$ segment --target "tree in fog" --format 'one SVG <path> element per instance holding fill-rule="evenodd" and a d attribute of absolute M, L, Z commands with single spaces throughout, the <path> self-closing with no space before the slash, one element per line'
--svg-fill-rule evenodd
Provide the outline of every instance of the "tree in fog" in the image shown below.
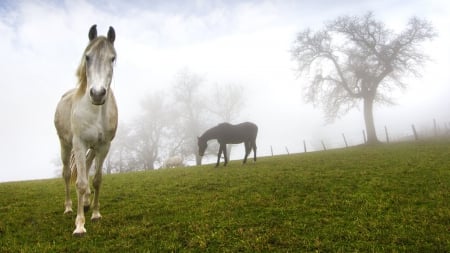
<path fill-rule="evenodd" d="M 170 118 L 170 113 L 167 108 L 168 107 L 165 101 L 165 95 L 161 92 L 157 93 L 154 93 L 145 97 L 141 102 L 142 112 L 135 121 L 134 126 L 134 135 L 135 151 L 143 169 L 154 169 L 154 164 L 159 158 L 161 145 L 166 133 Z"/>
<path fill-rule="evenodd" d="M 240 115 L 244 108 L 245 103 L 244 98 L 244 90 L 243 86 L 236 84 L 230 83 L 226 83 L 228 84 L 220 85 L 216 84 L 213 88 L 209 103 L 209 108 L 210 112 L 218 118 L 219 122 L 227 122 L 231 123 L 237 119 Z M 230 157 L 231 152 L 232 148 L 232 144 L 227 144 L 227 156 Z"/>
<path fill-rule="evenodd" d="M 244 90 L 243 86 L 235 84 L 229 83 L 224 85 L 220 85 L 216 84 L 213 89 L 209 104 L 209 110 L 222 122 L 231 122 L 237 119 L 242 111 L 244 107 Z"/>
<path fill-rule="evenodd" d="M 131 151 L 133 146 L 131 142 L 131 129 L 128 125 L 121 121 L 118 126 L 118 130 L 115 137 L 114 141 L 111 143 L 111 147 L 107 157 L 104 164 L 106 174 L 110 174 L 114 171 L 119 173 L 129 171 L 134 163 L 134 159 Z"/>
<path fill-rule="evenodd" d="M 188 70 L 184 69 L 177 74 L 174 84 L 172 87 L 172 93 L 174 100 L 174 104 L 173 104 L 175 111 L 173 115 L 178 120 L 174 123 L 178 128 L 178 135 L 177 137 L 181 145 L 180 149 L 184 156 L 194 155 L 197 165 L 201 165 L 201 158 L 198 154 L 197 137 L 201 134 L 200 132 L 204 125 L 207 125 L 207 116 L 206 115 L 207 111 L 204 97 L 200 93 L 203 80 L 199 75 L 192 73 Z"/>
<path fill-rule="evenodd" d="M 155 169 L 155 162 L 160 162 L 161 158 L 161 153 L 164 153 L 163 145 L 168 137 L 169 132 L 171 115 L 170 110 L 166 102 L 166 95 L 163 91 L 144 96 L 140 103 L 141 110 L 134 120 L 128 123 L 120 122 L 118 132 L 112 145 L 108 156 L 105 162 L 105 166 L 108 174 L 112 171 L 121 172 Z"/>
<path fill-rule="evenodd" d="M 297 35 L 291 53 L 293 58 L 298 64 L 297 72 L 301 75 L 308 75 L 312 73 L 313 77 L 305 86 L 305 95 L 306 101 L 323 107 L 327 118 L 330 121 L 356 107 L 362 99 L 368 143 L 374 143 L 378 142 L 373 119 L 373 106 L 374 102 L 389 104 L 393 104 L 392 91 L 396 89 L 403 89 L 407 86 L 400 78 L 408 74 L 419 75 L 419 69 L 428 58 L 421 51 L 420 45 L 425 41 L 430 40 L 436 35 L 432 26 L 429 22 L 414 17 L 410 19 L 405 29 L 398 33 L 385 27 L 383 23 L 376 20 L 371 12 L 361 16 L 346 16 L 340 17 L 328 23 L 323 30 L 313 32 L 308 28 Z"/>

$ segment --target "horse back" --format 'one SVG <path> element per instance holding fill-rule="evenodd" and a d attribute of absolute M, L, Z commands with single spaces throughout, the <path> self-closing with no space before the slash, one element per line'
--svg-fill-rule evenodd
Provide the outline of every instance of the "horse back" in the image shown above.
<path fill-rule="evenodd" d="M 233 125 L 226 123 L 219 125 L 221 129 L 220 134 L 220 139 L 224 141 L 223 142 L 231 144 L 236 144 L 249 141 L 254 141 L 256 138 L 258 130 L 258 128 L 255 123 L 248 122 L 244 122 L 244 123 Z"/>
<path fill-rule="evenodd" d="M 236 129 L 238 129 L 238 131 L 247 136 L 251 139 L 256 139 L 257 133 L 258 133 L 258 129 L 257 125 L 251 122 L 243 122 L 243 123 L 236 125 L 235 126 Z"/>

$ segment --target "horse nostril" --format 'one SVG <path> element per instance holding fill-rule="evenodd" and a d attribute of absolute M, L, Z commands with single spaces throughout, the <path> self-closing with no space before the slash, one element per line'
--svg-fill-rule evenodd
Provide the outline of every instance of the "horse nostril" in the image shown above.
<path fill-rule="evenodd" d="M 93 97 L 103 97 L 106 93 L 106 89 L 102 87 L 100 90 L 97 90 L 93 88 L 90 89 L 90 95 Z"/>
<path fill-rule="evenodd" d="M 99 96 L 104 96 L 106 93 L 106 89 L 102 87 L 99 92 Z"/>

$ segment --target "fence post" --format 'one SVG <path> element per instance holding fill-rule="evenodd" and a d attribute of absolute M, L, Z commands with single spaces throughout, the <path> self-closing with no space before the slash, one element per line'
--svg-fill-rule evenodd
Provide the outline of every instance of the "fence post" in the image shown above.
<path fill-rule="evenodd" d="M 390 140 L 389 142 L 389 137 L 388 133 L 387 126 L 383 127 L 385 128 L 385 132 L 386 138 L 387 143 L 389 144 Z"/>
<path fill-rule="evenodd" d="M 326 151 L 326 147 L 322 139 L 321 142 L 321 143 L 323 147 L 324 151 Z"/>
<path fill-rule="evenodd" d="M 434 127 L 434 136 L 437 137 L 438 135 L 438 131 L 437 126 L 436 119 L 433 119 Z"/>
<path fill-rule="evenodd" d="M 272 144 L 270 147 L 271 151 L 271 155 L 273 156 L 273 151 Z"/>
<path fill-rule="evenodd" d="M 286 145 L 285 148 L 288 155 L 290 155 L 289 151 Z"/>
<path fill-rule="evenodd" d="M 343 132 L 342 134 L 346 148 L 348 148 L 348 144 L 346 140 L 346 138 Z"/>
<path fill-rule="evenodd" d="M 414 124 L 410 125 L 412 126 L 413 133 L 416 141 L 419 139 L 417 132 L 415 128 Z"/>
<path fill-rule="evenodd" d="M 305 154 L 307 151 L 306 147 L 306 143 L 304 139 L 303 142 L 304 150 Z"/>

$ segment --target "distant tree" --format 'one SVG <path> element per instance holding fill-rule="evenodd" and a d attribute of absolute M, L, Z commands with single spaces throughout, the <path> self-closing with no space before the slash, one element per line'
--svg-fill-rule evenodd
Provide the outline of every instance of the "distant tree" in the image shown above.
<path fill-rule="evenodd" d="M 131 131 L 130 127 L 123 122 L 119 122 L 118 129 L 114 140 L 111 144 L 110 152 L 109 152 L 104 164 L 105 174 L 110 174 L 114 171 L 119 173 L 127 171 L 131 169 L 129 165 L 130 165 L 130 159 L 133 157 L 130 154 L 132 146 L 130 142 L 131 135 Z"/>
<path fill-rule="evenodd" d="M 243 93 L 244 95 L 244 90 L 243 86 L 238 84 L 228 83 L 229 84 L 220 85 L 216 84 L 213 89 L 211 98 L 208 106 L 210 111 L 222 122 L 231 122 L 237 119 L 241 113 L 244 108 L 245 103 Z"/>
<path fill-rule="evenodd" d="M 245 102 L 244 97 L 244 86 L 232 83 L 228 83 L 223 85 L 216 84 L 213 89 L 208 108 L 209 108 L 210 112 L 218 118 L 220 122 L 227 122 L 231 123 L 236 120 L 244 109 Z M 231 157 L 230 156 L 233 144 L 227 144 L 227 157 Z"/>
<path fill-rule="evenodd" d="M 197 137 L 201 134 L 200 132 L 207 124 L 207 114 L 208 112 L 206 108 L 205 99 L 200 92 L 203 80 L 200 76 L 185 69 L 183 69 L 176 75 L 174 84 L 172 87 L 172 91 L 174 102 L 173 104 L 175 111 L 172 116 L 178 119 L 174 123 L 178 129 L 179 136 L 177 136 L 180 147 L 179 149 L 186 158 L 191 155 L 195 156 L 196 165 L 201 165 L 201 158 L 198 154 Z"/>
<path fill-rule="evenodd" d="M 142 112 L 135 121 L 134 126 L 134 140 L 136 152 L 143 169 L 154 169 L 154 164 L 159 158 L 162 142 L 165 137 L 169 125 L 170 115 L 167 111 L 167 105 L 165 102 L 165 96 L 162 92 L 158 92 L 145 97 L 141 102 Z"/>
<path fill-rule="evenodd" d="M 301 75 L 307 75 L 313 72 L 313 77 L 305 88 L 305 95 L 306 101 L 323 107 L 328 121 L 332 120 L 359 105 L 359 101 L 363 100 L 363 107 L 368 143 L 374 143 L 378 142 L 374 124 L 373 111 L 374 102 L 393 104 L 392 90 L 406 88 L 406 84 L 400 78 L 408 74 L 419 75 L 418 70 L 428 58 L 421 51 L 420 44 L 437 36 L 429 22 L 414 17 L 410 19 L 405 30 L 397 33 L 385 27 L 383 23 L 376 20 L 371 12 L 361 16 L 346 16 L 340 17 L 328 23 L 323 30 L 315 32 L 307 29 L 298 34 L 291 51 L 292 57 L 298 64 L 297 72 Z"/>

